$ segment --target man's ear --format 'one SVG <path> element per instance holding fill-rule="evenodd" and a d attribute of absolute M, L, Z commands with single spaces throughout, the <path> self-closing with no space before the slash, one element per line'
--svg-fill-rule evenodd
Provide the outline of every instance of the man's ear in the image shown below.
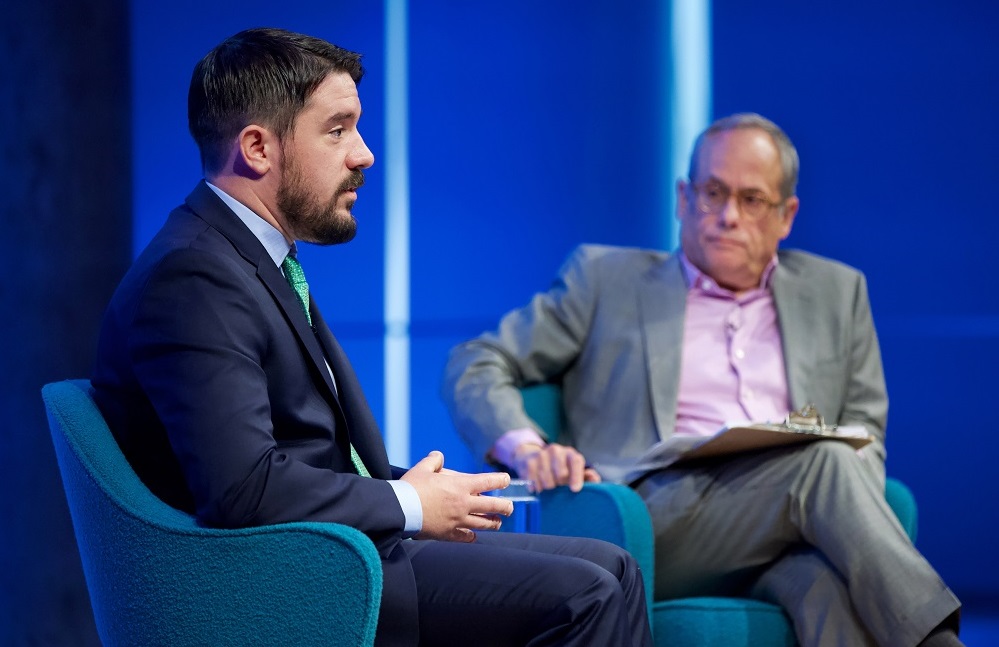
<path fill-rule="evenodd" d="M 799 208 L 800 204 L 799 200 L 797 196 L 791 196 L 785 203 L 782 216 L 783 219 L 782 224 L 783 229 L 781 237 L 781 241 L 785 239 L 789 236 L 794 220 Z"/>
<path fill-rule="evenodd" d="M 682 178 L 677 180 L 676 185 L 677 199 L 675 216 L 678 221 L 682 221 L 683 214 L 687 213 L 687 183 Z"/>
<path fill-rule="evenodd" d="M 280 148 L 277 144 L 277 138 L 267 128 L 254 124 L 250 124 L 242 129 L 237 138 L 236 162 L 243 165 L 259 176 L 263 176 L 277 164 Z"/>

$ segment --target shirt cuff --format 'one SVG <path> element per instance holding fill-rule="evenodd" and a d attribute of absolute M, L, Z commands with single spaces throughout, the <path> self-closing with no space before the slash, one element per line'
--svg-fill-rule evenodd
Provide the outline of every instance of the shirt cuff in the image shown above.
<path fill-rule="evenodd" d="M 519 446 L 526 443 L 535 444 L 542 446 L 547 444 L 533 428 L 522 428 L 505 432 L 496 442 L 491 450 L 491 454 L 494 459 L 503 465 L 512 468 L 514 467 L 514 456 L 516 451 Z"/>
<path fill-rule="evenodd" d="M 405 517 L 404 538 L 412 537 L 422 529 L 423 519 L 422 503 L 417 492 L 413 486 L 407 482 L 399 480 L 387 480 L 388 484 L 392 487 L 403 511 Z"/>

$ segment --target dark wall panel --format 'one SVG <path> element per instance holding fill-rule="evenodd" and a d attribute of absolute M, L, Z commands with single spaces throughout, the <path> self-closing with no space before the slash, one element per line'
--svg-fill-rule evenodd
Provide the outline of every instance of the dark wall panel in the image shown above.
<path fill-rule="evenodd" d="M 0 118 L 7 126 L 0 157 L 0 176 L 4 177 L 5 198 L 0 205 L 0 252 L 6 267 L 0 286 L 0 337 L 3 341 L 0 402 L 4 415 L 4 450 L 0 455 L 0 600 L 0 645 L 98 645 L 80 562 L 39 392 L 45 382 L 89 375 L 99 321 L 106 302 L 128 262 L 131 231 L 129 147 L 130 134 L 127 5 L 123 0 L 65 3 L 56 10 L 51 4 L 10 0 L 0 7 Z"/>

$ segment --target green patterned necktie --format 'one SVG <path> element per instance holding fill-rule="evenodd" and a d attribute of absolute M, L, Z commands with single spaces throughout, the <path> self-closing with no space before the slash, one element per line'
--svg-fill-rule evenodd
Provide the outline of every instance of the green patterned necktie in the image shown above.
<path fill-rule="evenodd" d="M 282 264 L 285 277 L 295 291 L 304 310 L 308 321 L 311 327 L 312 323 L 310 311 L 310 304 L 309 289 L 301 265 L 293 255 L 289 252 Z M 364 465 L 351 442 L 350 446 L 351 460 L 358 474 L 365 477 L 370 477 L 370 474 Z"/>
<path fill-rule="evenodd" d="M 311 327 L 312 323 L 310 309 L 309 287 L 300 264 L 290 252 L 285 258 L 282 264 L 282 268 L 286 279 L 295 291 L 304 310 L 308 321 Z"/>

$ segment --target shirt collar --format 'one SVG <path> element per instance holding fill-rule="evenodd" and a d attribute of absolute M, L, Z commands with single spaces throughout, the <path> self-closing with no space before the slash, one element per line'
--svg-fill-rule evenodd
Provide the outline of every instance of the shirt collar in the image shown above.
<path fill-rule="evenodd" d="M 678 252 L 688 289 L 698 289 L 706 293 L 729 296 L 733 294 L 731 290 L 719 286 L 715 280 L 700 270 L 681 251 Z M 771 288 L 774 272 L 778 264 L 778 258 L 776 253 L 765 268 L 761 277 L 760 284 L 757 289 L 767 291 Z"/>
<path fill-rule="evenodd" d="M 273 226 L 250 209 L 218 187 L 206 181 L 207 186 L 214 191 L 247 227 L 259 241 L 277 266 L 281 266 L 285 258 L 289 253 L 294 254 L 296 250 L 294 244 L 289 245 L 283 234 Z"/>

